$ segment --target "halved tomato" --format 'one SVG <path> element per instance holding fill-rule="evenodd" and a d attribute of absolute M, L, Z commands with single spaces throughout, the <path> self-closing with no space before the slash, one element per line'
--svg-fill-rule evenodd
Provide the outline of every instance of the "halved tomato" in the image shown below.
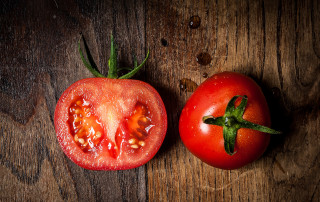
<path fill-rule="evenodd" d="M 56 105 L 54 121 L 57 137 L 60 144 L 65 154 L 74 162 L 83 168 L 95 170 L 118 170 L 134 168 L 142 165 L 149 161 L 158 151 L 165 137 L 167 126 L 167 117 L 165 108 L 160 96 L 155 89 L 145 82 L 135 80 L 121 79 L 97 78 L 87 78 L 79 81 L 70 86 L 63 94 Z"/>

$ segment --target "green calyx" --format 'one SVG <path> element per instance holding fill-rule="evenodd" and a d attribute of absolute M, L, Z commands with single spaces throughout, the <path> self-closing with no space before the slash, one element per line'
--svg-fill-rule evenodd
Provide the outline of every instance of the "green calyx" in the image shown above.
<path fill-rule="evenodd" d="M 111 33 L 111 46 L 110 57 L 108 61 L 108 67 L 109 65 L 108 73 L 107 77 L 106 77 L 99 72 L 97 67 L 93 59 L 86 42 L 83 36 L 82 36 L 87 57 L 88 61 L 85 58 L 80 45 L 80 39 L 78 43 L 78 48 L 80 55 L 81 58 L 84 64 L 87 68 L 94 76 L 99 77 L 105 78 L 120 79 L 128 79 L 135 75 L 143 66 L 146 62 L 149 56 L 149 51 L 148 49 L 147 55 L 143 62 L 139 65 L 138 64 L 136 57 L 134 57 L 134 67 L 132 68 L 126 68 L 128 67 L 122 68 L 117 68 L 117 49 L 115 44 L 114 41 L 113 35 Z M 118 77 L 118 72 L 122 70 L 128 70 L 130 71 L 126 74 L 122 76 Z"/>
<path fill-rule="evenodd" d="M 207 124 L 222 126 L 223 128 L 223 134 L 225 151 L 230 155 L 234 155 L 235 139 L 236 141 L 237 131 L 241 128 L 246 128 L 255 130 L 266 133 L 273 134 L 281 134 L 281 132 L 274 130 L 270 128 L 247 121 L 242 118 L 247 104 L 248 99 L 246 95 L 242 96 L 238 95 L 232 98 L 229 102 L 226 108 L 225 114 L 221 117 L 205 116 L 203 118 L 203 122 Z M 237 107 L 235 107 L 235 102 L 240 96 L 242 99 L 240 105 Z"/>

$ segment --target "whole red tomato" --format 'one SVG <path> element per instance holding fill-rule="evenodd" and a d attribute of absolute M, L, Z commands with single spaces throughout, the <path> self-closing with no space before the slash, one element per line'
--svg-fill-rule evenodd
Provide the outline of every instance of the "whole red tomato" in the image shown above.
<path fill-rule="evenodd" d="M 65 154 L 74 162 L 83 168 L 95 170 L 119 170 L 135 168 L 144 164 L 150 160 L 158 151 L 164 139 L 167 128 L 167 117 L 165 108 L 161 98 L 155 89 L 145 82 L 127 79 L 117 79 L 116 69 L 116 52 L 112 39 L 111 56 L 109 62 L 109 71 L 108 78 L 90 78 L 80 80 L 70 86 L 61 96 L 56 106 L 54 120 L 57 138 Z M 81 57 L 85 64 L 96 76 L 103 77 L 97 70 L 93 68 L 93 65 L 85 60 L 79 47 Z M 135 60 L 135 68 L 129 73 L 121 78 L 130 78 L 145 62 L 138 66 Z"/>
<path fill-rule="evenodd" d="M 182 111 L 179 123 L 179 130 L 182 141 L 189 151 L 206 163 L 215 167 L 225 169 L 235 169 L 243 166 L 257 159 L 265 152 L 270 140 L 270 135 L 263 132 L 266 132 L 278 134 L 279 132 L 266 128 L 270 126 L 270 116 L 268 106 L 264 96 L 260 88 L 253 80 L 248 77 L 238 73 L 228 72 L 224 72 L 212 76 L 202 83 L 190 97 Z M 265 131 L 260 132 L 256 130 Z"/>

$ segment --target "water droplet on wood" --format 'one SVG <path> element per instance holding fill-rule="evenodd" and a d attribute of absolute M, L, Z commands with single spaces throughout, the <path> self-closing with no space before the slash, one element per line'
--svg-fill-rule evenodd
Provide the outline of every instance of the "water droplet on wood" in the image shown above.
<path fill-rule="evenodd" d="M 211 54 L 209 54 L 205 52 L 201 52 L 203 53 L 199 53 L 196 58 L 197 62 L 201 65 L 206 65 L 210 64 L 212 59 L 210 55 Z"/>
<path fill-rule="evenodd" d="M 168 43 L 166 39 L 162 38 L 161 37 L 161 42 L 162 46 L 167 47 L 168 45 Z"/>
<path fill-rule="evenodd" d="M 202 74 L 203 78 L 208 78 L 208 73 L 205 72 Z"/>
<path fill-rule="evenodd" d="M 281 94 L 281 92 L 279 88 L 275 87 L 274 87 L 270 90 L 272 91 L 272 95 L 276 98 L 279 98 Z"/>
<path fill-rule="evenodd" d="M 189 27 L 192 29 L 195 29 L 199 27 L 201 23 L 201 21 L 200 17 L 196 15 L 197 16 L 192 16 L 190 19 L 189 23 Z"/>
<path fill-rule="evenodd" d="M 198 86 L 195 82 L 190 79 L 184 78 L 180 80 L 180 89 L 187 92 L 193 92 Z"/>

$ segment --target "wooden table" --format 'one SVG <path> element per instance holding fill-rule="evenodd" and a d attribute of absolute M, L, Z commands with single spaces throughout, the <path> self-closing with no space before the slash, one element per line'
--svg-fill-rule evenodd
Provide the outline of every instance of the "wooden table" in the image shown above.
<path fill-rule="evenodd" d="M 320 201 L 320 123 L 319 119 L 320 51 L 320 1 L 202 1 L 195 3 L 189 0 L 127 1 L 64 1 L 60 0 L 8 1 L 0 2 L 0 45 L 1 49 L 0 80 L 0 201 L 147 201 Z M 168 131 L 165 141 L 157 155 L 145 165 L 135 169 L 122 171 L 95 171 L 85 170 L 71 162 L 63 153 L 56 138 L 53 120 L 55 106 L 62 92 L 75 81 L 93 76 L 81 63 L 77 48 L 80 32 L 84 35 L 101 72 L 105 75 L 109 53 L 110 35 L 112 31 L 119 48 L 120 67 L 132 65 L 134 53 L 141 62 L 150 48 L 151 56 L 144 68 L 135 78 L 149 83 L 157 89 L 163 98 L 168 114 Z M 229 171 L 214 168 L 205 164 L 188 152 L 180 140 L 178 129 L 179 115 L 187 99 L 197 85 L 213 74 L 222 71 L 237 71 L 252 77 L 262 88 L 267 98 L 272 114 L 273 128 L 284 131 L 284 135 L 272 137 L 270 145 L 264 155 L 257 161 L 240 169 Z M 208 53 L 212 60 L 208 65 L 200 65 L 195 58 L 200 53 Z M 199 16 L 201 21 L 199 28 L 191 29 L 189 23 L 191 16 Z"/>

